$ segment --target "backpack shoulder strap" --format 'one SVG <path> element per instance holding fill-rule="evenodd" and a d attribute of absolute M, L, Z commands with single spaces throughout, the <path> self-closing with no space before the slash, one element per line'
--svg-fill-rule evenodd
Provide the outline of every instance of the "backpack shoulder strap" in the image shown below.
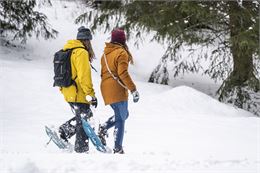
<path fill-rule="evenodd" d="M 75 48 L 71 48 L 64 50 L 67 51 L 71 51 L 71 52 L 75 49 L 81 48 L 86 50 L 86 51 L 88 50 L 84 47 L 73 47 Z"/>
<path fill-rule="evenodd" d="M 84 47 L 73 47 L 75 48 L 71 48 L 71 50 L 78 49 L 76 48 L 81 48 L 86 50 L 86 48 Z"/>

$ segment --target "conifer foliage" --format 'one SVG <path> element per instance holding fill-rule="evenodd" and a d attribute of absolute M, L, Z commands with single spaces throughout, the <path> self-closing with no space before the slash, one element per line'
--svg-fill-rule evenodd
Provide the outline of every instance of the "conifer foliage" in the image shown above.
<path fill-rule="evenodd" d="M 223 81 L 222 86 L 218 89 L 217 95 L 220 101 L 233 104 L 238 107 L 248 110 L 260 116 L 260 95 L 259 68 L 260 64 L 259 29 L 259 1 L 154 1 L 88 1 L 87 3 L 93 10 L 79 16 L 76 20 L 77 23 L 84 22 L 91 22 L 93 30 L 104 28 L 106 32 L 114 27 L 119 26 L 125 29 L 130 37 L 135 39 L 137 43 L 144 38 L 143 33 L 149 33 L 154 36 L 152 39 L 167 46 L 167 48 L 158 65 L 151 74 L 149 81 L 164 84 L 168 84 L 171 73 L 175 77 L 182 73 L 202 71 L 213 79 Z M 184 48 L 189 48 L 190 55 L 184 57 L 179 51 Z M 210 62 L 208 67 L 202 67 L 200 63 L 206 61 Z M 199 47 L 203 48 L 201 53 L 193 54 Z M 210 51 L 204 51 L 203 49 L 211 47 Z"/>
<path fill-rule="evenodd" d="M 36 0 L 0 0 L 0 24 L 1 28 L 0 30 L 0 34 L 8 40 L 12 39 L 13 40 L 21 40 L 22 43 L 25 43 L 28 38 L 34 35 L 38 38 L 40 36 L 46 39 L 55 38 L 58 32 L 50 27 L 47 21 L 47 16 L 42 13 L 35 10 L 34 9 L 36 5 Z"/>

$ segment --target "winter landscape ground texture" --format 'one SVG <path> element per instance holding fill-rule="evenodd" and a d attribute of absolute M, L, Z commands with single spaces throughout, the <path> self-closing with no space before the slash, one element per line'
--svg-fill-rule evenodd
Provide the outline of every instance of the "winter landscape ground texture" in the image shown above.
<path fill-rule="evenodd" d="M 44 125 L 53 125 L 57 127 L 62 123 L 72 117 L 70 109 L 57 88 L 52 88 L 52 56 L 54 52 L 62 47 L 66 40 L 74 38 L 79 26 L 74 24 L 70 12 L 77 5 L 67 2 L 56 2 L 54 7 L 46 7 L 44 11 L 50 19 L 50 23 L 61 33 L 56 40 L 49 41 L 30 39 L 25 49 L 17 47 L 0 47 L 0 76 L 1 84 L 0 91 L 1 95 L 0 104 L 0 173 L 53 173 L 116 172 L 120 173 L 137 172 L 215 173 L 260 173 L 260 119 L 245 111 L 219 102 L 207 94 L 211 94 L 217 87 L 209 80 L 197 76 L 196 81 L 189 76 L 180 81 L 176 80 L 174 86 L 163 86 L 146 82 L 149 71 L 153 68 L 163 52 L 163 48 L 154 43 L 148 43 L 138 50 L 130 44 L 130 49 L 136 59 L 136 64 L 130 67 L 130 71 L 141 95 L 140 101 L 135 104 L 129 99 L 129 107 L 130 115 L 127 121 L 124 144 L 125 155 L 104 154 L 97 152 L 90 143 L 90 154 L 77 154 L 73 152 L 60 151 L 52 142 L 47 147 L 48 138 L 44 130 Z M 93 110 L 96 124 L 103 122 L 112 115 L 112 109 L 104 104 L 99 90 L 100 74 L 93 71 L 93 80 L 99 102 L 98 108 Z M 94 37 L 93 44 L 97 57 L 93 65 L 99 70 L 99 64 L 105 41 L 109 41 L 108 34 L 96 33 Z M 113 148 L 113 131 L 109 131 L 108 145 Z"/>

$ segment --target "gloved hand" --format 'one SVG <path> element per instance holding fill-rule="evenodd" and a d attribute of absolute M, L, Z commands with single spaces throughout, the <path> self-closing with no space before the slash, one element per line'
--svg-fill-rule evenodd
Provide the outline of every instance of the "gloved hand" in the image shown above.
<path fill-rule="evenodd" d="M 89 95 L 88 96 L 87 94 L 86 99 L 90 104 L 96 108 L 98 104 L 97 98 L 95 97 L 93 97 Z"/>
<path fill-rule="evenodd" d="M 95 97 L 94 96 L 91 102 L 91 105 L 95 107 L 96 108 L 98 104 L 97 98 Z"/>
<path fill-rule="evenodd" d="M 136 90 L 132 91 L 131 93 L 133 97 L 133 102 L 135 103 L 139 101 L 139 92 Z"/>

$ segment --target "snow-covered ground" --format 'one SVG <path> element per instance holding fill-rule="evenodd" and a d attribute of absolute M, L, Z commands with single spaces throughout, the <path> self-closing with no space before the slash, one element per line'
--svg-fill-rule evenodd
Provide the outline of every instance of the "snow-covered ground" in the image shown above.
<path fill-rule="evenodd" d="M 44 130 L 44 126 L 49 124 L 57 126 L 72 117 L 70 109 L 57 88 L 52 88 L 52 56 L 54 52 L 62 47 L 66 40 L 75 37 L 78 26 L 72 23 L 71 11 L 77 7 L 73 3 L 54 1 L 55 7 L 45 7 L 44 11 L 48 14 L 51 24 L 61 33 L 57 39 L 49 41 L 30 39 L 25 49 L 0 47 L 0 80 L 1 84 L 0 91 L 1 95 L 0 104 L 0 173 L 53 173 L 116 172 L 120 173 L 139 172 L 213 173 L 260 173 L 260 119 L 243 110 L 234 108 L 219 102 L 201 91 L 214 92 L 217 87 L 210 80 L 191 75 L 177 81 L 174 87 L 152 84 L 146 82 L 149 73 L 158 61 L 164 49 L 155 43 L 146 43 L 137 51 L 130 42 L 130 47 L 136 60 L 136 64 L 130 67 L 130 71 L 136 83 L 141 96 L 140 102 L 133 104 L 130 96 L 129 106 L 130 115 L 127 121 L 124 144 L 125 155 L 102 154 L 96 151 L 90 143 L 90 154 L 69 153 L 60 150 L 51 142 L 47 147 L 48 138 Z M 103 122 L 112 115 L 112 108 L 104 106 L 99 90 L 100 74 L 93 72 L 93 80 L 99 102 L 98 108 L 94 112 L 96 123 Z M 96 33 L 93 42 L 97 57 L 94 66 L 99 70 L 99 64 L 105 41 L 108 41 L 109 34 Z M 108 145 L 113 148 L 113 132 L 109 131 Z M 188 86 L 194 86 L 195 90 Z"/>

